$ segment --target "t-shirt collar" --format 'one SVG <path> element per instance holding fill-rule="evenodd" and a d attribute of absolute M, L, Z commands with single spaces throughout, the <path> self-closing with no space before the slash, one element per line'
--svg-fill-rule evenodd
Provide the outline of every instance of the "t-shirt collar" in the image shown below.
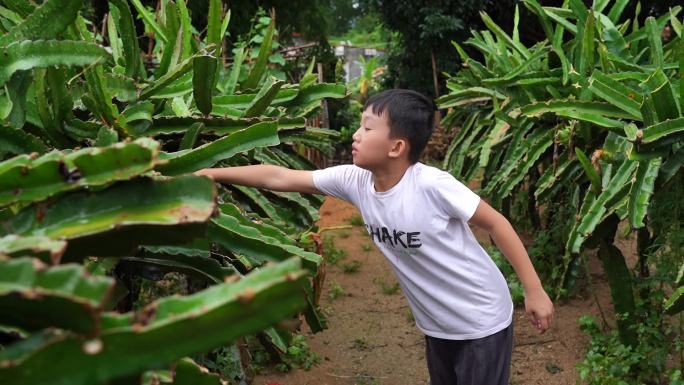
<path fill-rule="evenodd" d="M 372 176 L 371 177 L 371 183 L 369 184 L 372 195 L 379 198 L 383 198 L 393 194 L 397 191 L 400 190 L 405 183 L 413 169 L 418 163 L 418 162 L 412 164 L 406 169 L 399 182 L 397 183 L 388 190 L 383 192 L 376 191 L 374 183 Z"/>

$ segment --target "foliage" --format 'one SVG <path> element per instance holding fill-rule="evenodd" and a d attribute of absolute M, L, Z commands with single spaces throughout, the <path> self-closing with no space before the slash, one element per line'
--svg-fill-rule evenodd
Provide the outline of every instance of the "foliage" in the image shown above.
<path fill-rule="evenodd" d="M 462 125 L 445 158 L 444 166 L 460 179 L 471 180 L 480 169 L 484 172 L 482 191 L 499 208 L 517 188 L 529 191 L 529 197 L 540 202 L 553 202 L 563 189 L 574 188 L 572 203 L 579 212 L 566 242 L 563 283 L 571 282 L 578 253 L 585 242 L 613 212 L 629 221 L 633 229 L 642 228 L 654 187 L 666 184 L 678 170 L 682 158 L 679 154 L 680 118 L 677 51 L 680 47 L 680 36 L 663 45 L 658 30 L 671 19 L 677 22 L 678 8 L 658 19 L 648 18 L 645 26 L 632 25 L 627 22 L 617 26 L 611 20 L 621 17 L 617 10 L 608 16 L 576 4 L 571 8 L 543 8 L 533 0 L 524 4 L 537 13 L 549 39 L 528 48 L 519 41 L 517 31 L 511 37 L 482 14 L 489 31 L 475 32 L 467 43 L 481 51 L 485 59 L 484 64 L 473 59 L 456 43 L 457 48 L 466 68 L 448 81 L 451 93 L 437 100 L 441 108 L 453 108 L 443 121 L 445 126 Z M 530 215 L 539 217 L 538 208 L 530 204 Z M 566 29 L 573 38 L 562 41 Z M 626 50 L 626 40 L 632 43 Z M 591 162 L 585 154 L 592 154 Z"/>
<path fill-rule="evenodd" d="M 364 224 L 364 222 L 362 216 L 359 214 L 354 214 L 347 219 L 348 223 L 354 226 L 363 226 Z"/>
<path fill-rule="evenodd" d="M 320 363 L 320 357 L 314 352 L 310 348 L 307 342 L 306 337 L 300 334 L 295 334 L 292 339 L 291 345 L 287 349 L 287 354 L 283 363 L 279 364 L 277 368 L 282 371 L 289 371 L 294 368 L 300 368 L 308 370 L 314 365 Z"/>
<path fill-rule="evenodd" d="M 359 271 L 362 265 L 362 261 L 355 260 L 354 261 L 343 263 L 340 266 L 340 267 L 344 273 L 349 274 L 355 273 Z"/>
<path fill-rule="evenodd" d="M 323 250 L 322 255 L 328 264 L 336 265 L 343 259 L 347 256 L 347 251 L 336 246 L 334 241 L 335 237 L 333 236 L 323 236 Z"/>
<path fill-rule="evenodd" d="M 649 314 L 642 323 L 631 325 L 638 337 L 638 343 L 634 346 L 625 345 L 621 342 L 618 331 L 603 332 L 595 320 L 589 316 L 581 316 L 578 321 L 581 330 L 591 337 L 590 345 L 586 356 L 583 361 L 577 364 L 577 369 L 582 380 L 589 385 L 663 384 L 678 385 L 684 384 L 684 380 L 679 369 L 668 368 L 668 361 L 674 359 L 679 355 L 684 354 L 681 338 L 677 330 L 664 322 L 662 313 L 652 312 L 642 304 L 638 310 Z M 663 296 L 662 291 L 656 291 L 652 294 L 661 300 Z M 679 341 L 674 344 L 667 343 L 669 339 Z"/>
<path fill-rule="evenodd" d="M 537 0 L 525 0 L 523 5 L 537 17 L 547 39 L 532 45 L 522 41 L 519 34 L 520 12 L 515 10 L 511 35 L 500 27 L 484 12 L 481 16 L 488 30 L 474 32 L 465 43 L 477 51 L 484 60 L 477 60 L 459 44 L 454 43 L 464 68 L 446 82 L 451 93 L 438 99 L 439 106 L 449 110 L 442 122 L 446 128 L 461 126 L 448 150 L 443 167 L 463 181 L 481 179 L 481 193 L 506 214 L 511 214 L 516 196 L 527 197 L 526 213 L 535 231 L 545 233 L 564 248 L 548 255 L 542 265 L 553 280 L 556 297 L 571 290 L 579 274 L 582 261 L 589 249 L 596 249 L 610 287 L 615 312 L 624 315 L 617 320 L 618 334 L 623 345 L 633 348 L 638 345 L 638 331 L 631 326 L 645 321 L 636 304 L 652 297 L 652 287 L 636 287 L 634 283 L 652 276 L 665 277 L 660 271 L 652 272 L 649 259 L 656 256 L 663 260 L 670 245 L 681 249 L 681 243 L 670 244 L 672 229 L 661 224 L 667 222 L 679 226 L 682 220 L 681 210 L 652 211 L 665 203 L 658 192 L 671 190 L 681 179 L 684 123 L 681 74 L 684 69 L 680 6 L 656 18 L 649 15 L 641 25 L 636 15 L 629 19 L 624 12 L 627 1 L 595 1 L 589 9 L 581 1 L 568 0 L 560 7 L 542 6 Z M 637 237 L 638 261 L 635 271 L 630 270 L 621 251 L 614 243 L 620 221 Z M 674 291 L 665 308 L 653 302 L 651 311 L 675 314 L 684 307 L 682 282 L 669 279 L 662 282 Z M 674 33 L 668 37 L 662 33 L 668 23 Z M 669 266 L 681 257 L 671 258 Z"/>
<path fill-rule="evenodd" d="M 386 295 L 393 295 L 398 293 L 400 288 L 400 286 L 398 282 L 388 282 L 382 277 L 377 277 L 373 279 L 373 281 L 380 286 L 381 292 Z"/>
<path fill-rule="evenodd" d="M 452 73 L 456 71 L 457 67 L 449 55 L 450 41 L 465 39 L 470 29 L 478 25 L 477 11 L 502 7 L 512 2 L 506 1 L 472 0 L 464 1 L 446 0 L 426 2 L 406 1 L 387 1 L 377 0 L 370 2 L 372 8 L 377 9 L 383 24 L 394 33 L 390 41 L 387 62 L 388 71 L 385 81 L 385 88 L 409 88 L 433 97 L 442 94 L 443 90 L 435 90 L 433 76 L 438 76 L 440 85 L 444 83 L 443 72 Z M 433 73 L 432 57 L 434 56 L 437 72 Z"/>
<path fill-rule="evenodd" d="M 73 383 L 134 382 L 159 375 L 151 370 L 176 365 L 175 382 L 220 381 L 218 376 L 204 373 L 187 355 L 201 361 L 202 354 L 245 335 L 264 334 L 263 343 L 284 354 L 275 323 L 303 312 L 313 332 L 326 326 L 312 292 L 322 257 L 301 247 L 298 241 L 314 227 L 321 198 L 293 193 L 264 192 L 242 186 L 218 186 L 207 178 L 187 174 L 206 167 L 266 163 L 301 169 L 313 168 L 293 147 L 309 146 L 330 153 L 332 131 L 306 127 L 306 120 L 319 112 L 321 99 L 345 97 L 344 86 L 318 82 L 312 64 L 297 83 L 292 85 L 268 75 L 273 59 L 275 20 L 258 18 L 261 23 L 239 53 L 250 65 L 222 66 L 223 37 L 231 19 L 219 0 L 209 0 L 206 26 L 198 34 L 184 1 L 162 0 L 157 8 L 147 8 L 141 1 L 110 0 L 104 24 L 99 26 L 80 15 L 82 0 L 46 0 L 39 6 L 23 1 L 5 1 L 0 17 L 0 48 L 5 54 L 0 69 L 4 90 L 0 97 L 1 116 L 0 251 L 0 323 L 21 330 L 22 340 L 3 347 L 0 357 L 0 383 Z M 138 14 L 150 41 L 146 54 L 141 53 L 133 15 Z M 36 370 L 50 362 L 51 371 Z"/>
<path fill-rule="evenodd" d="M 342 286 L 339 283 L 335 282 L 331 282 L 329 293 L 329 299 L 334 300 L 344 294 L 344 290 Z"/>

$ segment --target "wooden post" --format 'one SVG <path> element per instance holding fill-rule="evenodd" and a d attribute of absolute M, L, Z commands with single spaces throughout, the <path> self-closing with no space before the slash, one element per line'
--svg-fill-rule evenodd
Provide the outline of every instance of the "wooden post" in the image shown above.
<path fill-rule="evenodd" d="M 322 103 L 323 109 L 321 119 L 321 127 L 326 128 L 330 128 L 329 124 L 329 120 L 327 100 L 323 98 Z M 321 62 L 317 63 L 318 79 L 320 83 L 323 83 L 323 67 Z"/>

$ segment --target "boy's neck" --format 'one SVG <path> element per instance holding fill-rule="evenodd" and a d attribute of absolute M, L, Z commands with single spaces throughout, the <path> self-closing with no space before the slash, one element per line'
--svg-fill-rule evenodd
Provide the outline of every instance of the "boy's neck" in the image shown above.
<path fill-rule="evenodd" d="M 407 169 L 412 165 L 407 161 L 405 162 L 393 162 L 382 168 L 372 170 L 374 188 L 376 192 L 384 192 L 389 190 L 397 184 L 401 180 Z"/>

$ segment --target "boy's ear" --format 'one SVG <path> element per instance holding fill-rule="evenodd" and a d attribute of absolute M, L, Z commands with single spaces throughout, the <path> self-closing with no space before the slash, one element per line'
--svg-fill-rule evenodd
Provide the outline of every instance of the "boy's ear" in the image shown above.
<path fill-rule="evenodd" d="M 388 155 L 391 158 L 398 158 L 402 156 L 404 155 L 402 154 L 408 154 L 409 146 L 408 142 L 406 139 L 398 138 L 400 139 L 395 139 L 394 142 L 393 146 L 392 146 Z"/>

